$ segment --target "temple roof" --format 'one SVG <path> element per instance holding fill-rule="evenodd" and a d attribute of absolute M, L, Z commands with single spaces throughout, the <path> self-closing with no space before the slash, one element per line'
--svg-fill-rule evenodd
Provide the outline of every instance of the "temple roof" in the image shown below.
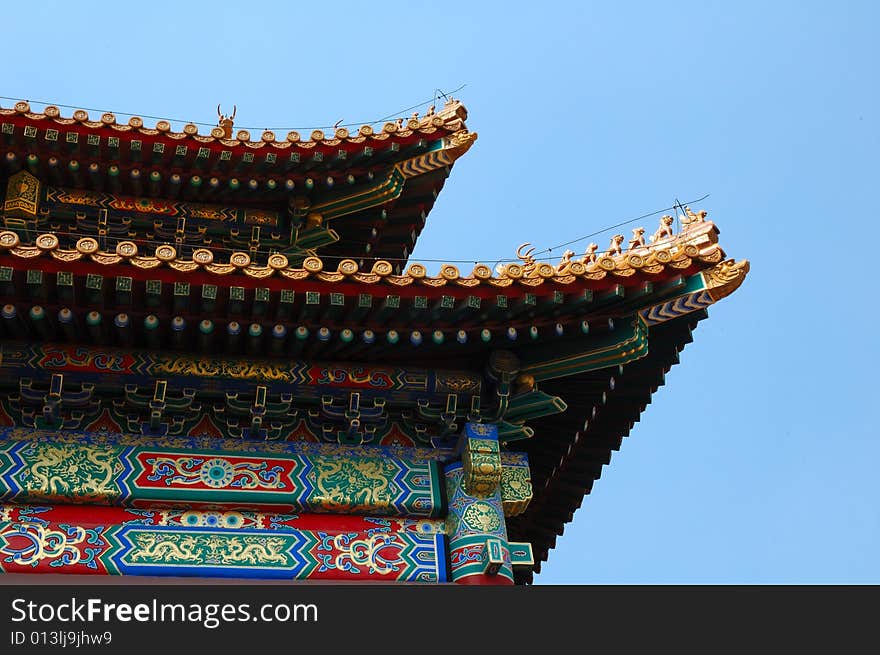
<path fill-rule="evenodd" d="M 27 102 L 19 102 L 11 109 L 0 108 L 0 137 L 6 146 L 5 165 L 10 174 L 22 169 L 31 172 L 45 185 L 119 195 L 270 209 L 283 217 L 271 227 L 284 229 L 286 213 L 291 212 L 292 227 L 324 230 L 321 239 L 307 237 L 302 248 L 326 247 L 322 252 L 335 256 L 407 259 L 455 160 L 467 151 L 477 137 L 465 126 L 466 109 L 458 100 L 451 100 L 438 111 L 386 123 L 378 130 L 367 124 L 352 132 L 342 126 L 329 133 L 316 129 L 306 136 L 293 131 L 281 138 L 267 130 L 254 140 L 246 129 L 226 135 L 221 126 L 202 136 L 197 125 L 187 124 L 180 133 L 172 130 L 171 122 L 162 120 L 149 129 L 138 116 L 121 125 L 110 112 L 93 121 L 83 109 L 65 118 L 53 105 L 34 113 Z"/>
<path fill-rule="evenodd" d="M 143 321 L 153 321 L 153 345 L 173 347 L 168 325 L 179 324 L 174 332 L 177 347 L 194 347 L 200 321 L 219 325 L 250 321 L 255 331 L 270 329 L 278 338 L 256 340 L 254 354 L 285 356 L 304 346 L 311 357 L 341 356 L 363 361 L 436 361 L 470 357 L 493 348 L 512 348 L 528 353 L 536 366 L 587 346 L 578 341 L 562 348 L 556 335 L 590 334 L 597 338 L 620 320 L 627 326 L 638 313 L 648 326 L 717 301 L 742 284 L 749 264 L 725 259 L 714 224 L 704 220 L 656 242 L 574 260 L 569 254 L 558 264 L 539 263 L 527 256 L 521 263 L 509 263 L 493 271 L 480 263 L 466 276 L 450 263 L 440 267 L 439 275 L 429 276 L 422 264 L 411 264 L 403 275 L 395 275 L 389 262 L 380 260 L 364 273 L 353 260 L 344 260 L 328 272 L 318 257 L 307 258 L 302 267 L 292 267 L 283 255 L 271 255 L 267 264 L 253 264 L 245 252 L 234 253 L 224 262 L 215 261 L 211 250 L 200 249 L 184 260 L 167 243 L 142 256 L 134 242 L 120 242 L 112 252 L 101 250 L 96 238 L 84 237 L 72 248 L 62 248 L 54 233 L 39 235 L 32 245 L 21 245 L 17 232 L 0 230 L 0 298 L 9 305 L 4 311 L 53 316 L 62 311 L 109 326 L 119 321 L 131 326 L 116 335 L 108 328 L 95 344 L 132 343 L 144 347 Z M 54 317 L 45 325 L 29 319 L 16 328 L 17 339 L 67 339 Z M 366 347 L 375 340 L 385 338 L 388 347 Z M 218 340 L 202 352 L 222 352 Z"/>
<path fill-rule="evenodd" d="M 451 167 L 477 138 L 464 126 L 465 108 L 455 100 L 436 113 L 348 132 L 276 135 L 265 131 L 257 142 L 242 131 L 228 136 L 221 126 L 202 136 L 194 124 L 174 133 L 166 120 L 149 129 L 136 117 L 121 126 L 110 113 L 93 122 L 83 110 L 63 119 L 56 107 L 34 114 L 25 102 L 0 112 L 8 191 L 0 237 L 0 370 L 0 387 L 14 392 L 20 419 L 37 420 L 39 402 L 61 379 L 40 364 L 46 357 L 68 362 L 63 384 L 73 400 L 106 409 L 91 393 L 132 413 L 132 430 L 145 423 L 133 408 L 149 401 L 154 374 L 138 369 L 158 356 L 168 383 L 169 415 L 184 414 L 200 403 L 224 413 L 245 415 L 255 388 L 283 419 L 292 403 L 321 404 L 302 416 L 334 417 L 345 410 L 321 385 L 290 395 L 290 379 L 303 379 L 316 361 L 357 368 L 400 367 L 421 380 L 425 371 L 441 372 L 443 393 L 406 395 L 363 408 L 364 420 L 419 424 L 422 444 L 433 443 L 430 432 L 442 428 L 445 439 L 462 420 L 498 421 L 502 441 L 529 455 L 534 496 L 521 514 L 509 517 L 510 539 L 534 544 L 535 572 L 649 402 L 709 306 L 738 289 L 749 271 L 749 262 L 726 259 L 714 223 L 688 209 L 677 232 L 669 215 L 649 240 L 638 227 L 629 242 L 616 234 L 605 251 L 592 243 L 581 257 L 568 250 L 560 261 L 538 261 L 527 251 L 499 266 L 442 264 L 434 275 L 422 264 L 405 262 Z M 83 369 L 68 356 L 72 352 L 132 363 L 114 379 Z M 174 372 L 200 358 L 217 368 L 179 379 Z M 248 375 L 239 380 L 232 375 L 243 351 L 248 356 Z M 174 220 L 198 226 L 186 239 Z M 291 439 L 283 420 L 271 438 Z M 238 246 L 244 228 L 253 230 L 249 247 Z M 88 410 L 76 405 L 76 419 L 86 425 Z M 221 406 L 214 396 L 234 387 Z"/>

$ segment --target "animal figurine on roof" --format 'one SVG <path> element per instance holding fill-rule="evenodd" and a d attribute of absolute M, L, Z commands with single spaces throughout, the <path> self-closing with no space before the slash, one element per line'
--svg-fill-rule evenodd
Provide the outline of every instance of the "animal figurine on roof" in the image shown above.
<path fill-rule="evenodd" d="M 517 257 L 523 262 L 523 272 L 526 277 L 529 277 L 534 271 L 537 265 L 537 263 L 532 255 L 535 249 L 530 243 L 527 242 L 522 244 L 517 248 L 516 253 Z M 523 252 L 523 250 L 528 247 L 527 251 Z"/>
<path fill-rule="evenodd" d="M 590 243 L 585 251 L 581 261 L 582 264 L 595 263 L 597 258 L 596 253 L 598 249 L 598 244 L 594 243 Z"/>
<path fill-rule="evenodd" d="M 218 126 L 224 131 L 224 138 L 228 139 L 232 138 L 232 134 L 233 122 L 238 108 L 234 105 L 233 113 L 229 116 L 222 114 L 220 104 L 218 104 L 217 110 L 219 118 Z"/>
<path fill-rule="evenodd" d="M 571 250 L 565 250 L 562 258 L 556 268 L 557 272 L 561 274 L 562 273 L 566 272 L 570 265 L 572 257 L 575 255 L 575 252 Z"/>
<path fill-rule="evenodd" d="M 673 233 L 672 227 L 674 220 L 673 216 L 669 215 L 665 215 L 660 218 L 659 226 L 657 230 L 650 238 L 651 243 L 656 243 L 662 239 L 672 237 Z"/>
<path fill-rule="evenodd" d="M 704 210 L 695 213 L 687 206 L 683 209 L 685 209 L 686 216 L 680 214 L 679 219 L 684 227 L 689 227 L 704 222 L 708 212 Z"/>
<path fill-rule="evenodd" d="M 630 250 L 641 247 L 645 246 L 644 232 L 644 228 L 640 227 L 632 229 L 633 236 L 630 240 L 628 246 L 628 250 Z"/>
<path fill-rule="evenodd" d="M 624 235 L 619 234 L 612 236 L 609 248 L 606 252 L 606 256 L 611 256 L 618 255 L 622 253 L 622 244 L 625 239 Z"/>

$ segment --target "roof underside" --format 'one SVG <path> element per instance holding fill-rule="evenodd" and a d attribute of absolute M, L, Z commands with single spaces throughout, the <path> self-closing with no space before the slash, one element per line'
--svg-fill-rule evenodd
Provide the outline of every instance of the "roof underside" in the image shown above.
<path fill-rule="evenodd" d="M 532 543 L 535 557 L 534 572 L 540 573 L 542 561 L 547 561 L 549 553 L 600 475 L 604 466 L 610 463 L 612 452 L 620 449 L 624 437 L 628 435 L 651 400 L 652 394 L 664 383 L 665 375 L 678 360 L 678 354 L 692 339 L 691 333 L 699 321 L 708 316 L 705 309 L 651 328 L 650 352 L 644 357 L 623 367 L 614 367 L 543 382 L 541 386 L 543 392 L 560 396 L 568 405 L 568 411 L 534 421 L 535 438 L 519 444 L 529 455 L 534 496 L 527 510 L 522 515 L 508 519 L 509 539 Z M 533 571 L 519 573 L 518 583 L 532 582 Z"/>

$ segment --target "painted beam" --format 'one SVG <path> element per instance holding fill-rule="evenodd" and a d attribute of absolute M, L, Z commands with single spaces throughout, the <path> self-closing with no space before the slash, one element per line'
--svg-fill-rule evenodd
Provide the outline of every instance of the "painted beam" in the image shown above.
<path fill-rule="evenodd" d="M 340 456 L 329 446 L 309 453 L 260 449 L 246 452 L 201 446 L 189 447 L 186 439 L 170 439 L 159 445 L 144 445 L 139 439 L 103 439 L 83 432 L 4 428 L 0 430 L 0 502 L 32 503 L 68 503 L 142 507 L 221 507 L 283 512 L 343 513 L 425 517 L 442 515 L 441 474 L 436 460 L 395 457 L 381 451 L 350 451 Z"/>
<path fill-rule="evenodd" d="M 546 342 L 526 348 L 517 353 L 522 363 L 520 374 L 533 376 L 536 381 L 540 381 L 589 371 L 630 362 L 639 359 L 648 353 L 648 329 L 645 321 L 636 315 L 617 321 L 617 329 L 602 335 L 583 334 L 579 329 L 579 337 L 556 343 Z"/>
<path fill-rule="evenodd" d="M 72 381 L 94 383 L 99 386 L 114 387 L 124 384 L 151 385 L 158 378 L 169 380 L 169 384 L 186 386 L 200 391 L 224 394 L 229 391 L 250 391 L 256 383 L 269 385 L 271 393 L 275 387 L 286 393 L 294 392 L 299 398 L 317 401 L 330 390 L 361 392 L 368 396 L 382 396 L 392 402 L 414 402 L 418 398 L 445 402 L 447 393 L 458 393 L 463 399 L 481 391 L 481 377 L 471 372 L 416 369 L 412 368 L 290 361 L 204 357 L 164 352 L 99 349 L 63 344 L 44 344 L 2 343 L 0 347 L 0 380 L 15 380 L 23 376 L 38 380 L 48 379 L 52 373 L 62 373 Z"/>
<path fill-rule="evenodd" d="M 446 544 L 442 521 L 315 515 L 266 515 L 248 511 L 199 511 L 175 509 L 151 510 L 88 506 L 33 506 L 0 505 L 0 571 L 7 573 L 49 573 L 236 578 L 438 583 L 447 581 Z"/>

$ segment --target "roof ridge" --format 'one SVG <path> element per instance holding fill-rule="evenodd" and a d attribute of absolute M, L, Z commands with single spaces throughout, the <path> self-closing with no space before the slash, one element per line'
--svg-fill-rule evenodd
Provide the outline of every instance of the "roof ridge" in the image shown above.
<path fill-rule="evenodd" d="M 440 111 L 435 112 L 433 105 L 422 118 L 415 111 L 409 119 L 400 118 L 385 122 L 377 132 L 370 124 L 361 125 L 353 134 L 347 127 L 336 127 L 330 136 L 321 129 L 313 129 L 308 138 L 303 138 L 297 130 L 290 130 L 283 139 L 277 139 L 273 130 L 264 130 L 258 140 L 252 140 L 249 129 L 241 129 L 230 135 L 219 125 L 211 129 L 208 134 L 200 134 L 198 125 L 191 122 L 185 124 L 182 132 L 171 131 L 171 121 L 164 119 L 158 120 L 154 128 L 147 128 L 142 117 L 132 115 L 125 125 L 118 123 L 115 113 L 105 111 L 98 121 L 91 121 L 87 110 L 75 109 L 69 117 L 63 117 L 57 105 L 47 105 L 42 112 L 33 112 L 28 101 L 18 101 L 11 109 L 0 108 L 0 116 L 23 116 L 32 120 L 51 120 L 60 125 L 80 124 L 92 129 L 109 128 L 119 132 L 133 132 L 148 135 L 162 135 L 174 139 L 192 138 L 202 143 L 217 142 L 229 147 L 240 145 L 254 147 L 273 146 L 277 148 L 289 148 L 292 144 L 337 145 L 343 142 L 358 143 L 369 137 L 383 139 L 395 134 L 404 138 L 415 133 L 430 134 L 441 128 L 454 133 L 465 128 L 464 121 L 468 113 L 461 101 L 450 98 Z"/>

